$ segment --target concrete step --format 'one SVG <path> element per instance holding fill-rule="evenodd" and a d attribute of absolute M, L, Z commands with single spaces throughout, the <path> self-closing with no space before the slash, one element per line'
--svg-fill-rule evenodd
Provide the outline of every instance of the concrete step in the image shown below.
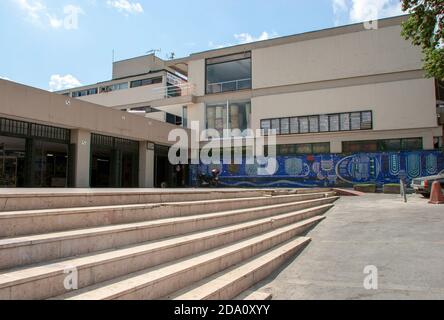
<path fill-rule="evenodd" d="M 263 196 L 265 194 L 263 190 L 251 189 L 218 189 L 216 193 L 211 189 L 55 189 L 48 192 L 48 189 L 19 189 L 11 190 L 0 193 L 0 212 L 10 211 L 67 208 L 136 204 L 193 201 L 242 198 Z"/>
<path fill-rule="evenodd" d="M 28 299 L 44 299 L 67 293 L 63 285 L 66 270 L 77 269 L 80 289 L 91 285 L 172 261 L 204 251 L 216 248 L 221 246 L 298 222 L 302 222 L 299 227 L 299 234 L 303 234 L 312 225 L 314 220 L 303 221 L 323 214 L 331 208 L 331 204 L 321 206 L 276 216 L 269 218 L 259 219 L 235 225 L 192 234 L 129 247 L 80 257 L 67 259 L 48 264 L 34 266 L 9 271 L 0 275 L 0 299 L 17 300 Z"/>
<path fill-rule="evenodd" d="M 293 202 L 316 199 L 334 196 L 334 192 L 301 194 L 278 196 L 265 196 L 249 198 L 226 199 L 164 203 L 107 206 L 58 209 L 34 210 L 7 212 L 0 212 L 0 238 L 57 232 L 69 230 L 146 221 L 164 218 L 180 217 L 192 215 L 217 212 Z"/>
<path fill-rule="evenodd" d="M 235 300 L 254 301 L 263 301 L 272 300 L 273 297 L 271 293 L 266 292 L 256 291 L 247 290 L 235 298 L 233 299 Z"/>
<path fill-rule="evenodd" d="M 305 201 L 222 212 L 217 213 L 165 219 L 143 222 L 69 231 L 6 239 L 0 240 L 0 270 L 48 261 L 110 249 L 148 241 L 200 231 L 244 222 L 255 219 L 263 218 L 332 203 L 338 199 L 338 197 L 325 198 Z"/>
<path fill-rule="evenodd" d="M 233 299 L 246 290 L 267 277 L 274 271 L 287 261 L 291 257 L 303 249 L 295 239 L 267 251 L 248 260 L 195 283 L 189 287 L 183 289 L 168 297 L 168 299 L 177 300 L 229 300 Z M 308 243 L 309 238 L 306 238 Z"/>
<path fill-rule="evenodd" d="M 168 295 L 212 275 L 250 258 L 291 239 L 298 235 L 301 223 L 299 222 L 258 236 L 237 242 L 229 246 L 209 251 L 190 257 L 135 273 L 72 292 L 58 297 L 55 299 L 82 300 L 111 300 L 115 299 L 122 300 L 128 299 L 135 300 L 157 299 Z M 302 248 L 310 239 L 305 237 L 291 241 L 294 248 Z M 321 217 L 312 218 L 313 223 L 319 222 Z"/>

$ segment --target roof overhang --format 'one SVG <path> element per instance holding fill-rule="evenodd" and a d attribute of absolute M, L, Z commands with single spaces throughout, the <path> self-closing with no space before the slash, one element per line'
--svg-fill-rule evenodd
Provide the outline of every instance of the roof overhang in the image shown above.
<path fill-rule="evenodd" d="M 188 58 L 179 58 L 181 59 L 177 59 L 166 61 L 165 64 L 167 67 L 185 76 L 188 76 L 188 66 L 190 59 Z"/>

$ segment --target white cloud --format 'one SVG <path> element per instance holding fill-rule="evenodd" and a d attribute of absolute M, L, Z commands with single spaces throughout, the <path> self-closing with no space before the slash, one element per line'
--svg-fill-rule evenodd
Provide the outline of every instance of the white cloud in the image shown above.
<path fill-rule="evenodd" d="M 60 74 L 56 74 L 51 76 L 49 84 L 49 90 L 52 91 L 56 91 L 74 88 L 82 85 L 79 80 L 78 80 L 73 76 L 70 74 L 68 74 L 64 76 L 58 75 Z"/>
<path fill-rule="evenodd" d="M 271 34 L 267 33 L 269 32 L 264 31 L 257 37 L 255 37 L 248 33 L 235 34 L 234 36 L 237 41 L 241 44 L 249 43 L 258 41 L 262 41 L 270 39 L 277 36 L 277 35 L 275 32 Z"/>
<path fill-rule="evenodd" d="M 47 10 L 46 6 L 40 1 L 36 0 L 14 0 L 14 1 L 22 11 L 24 11 L 27 17 L 31 22 L 36 23 L 40 23 L 42 14 L 44 14 Z"/>
<path fill-rule="evenodd" d="M 333 11 L 337 22 L 345 15 L 349 22 L 353 23 L 374 20 L 403 14 L 401 6 L 402 6 L 401 1 L 397 0 L 332 0 Z"/>
<path fill-rule="evenodd" d="M 11 81 L 9 78 L 2 76 L 0 76 L 0 79 Z"/>
<path fill-rule="evenodd" d="M 76 23 L 78 14 L 84 14 L 84 11 L 80 7 L 69 5 L 65 6 L 63 9 L 65 17 L 60 18 L 45 5 L 44 1 L 40 0 L 12 0 L 16 3 L 20 10 L 24 12 L 27 20 L 36 25 L 44 27 L 44 26 L 48 26 L 55 29 L 59 29 L 63 27 L 66 29 L 78 29 L 72 27 L 72 22 L 74 19 Z"/>
<path fill-rule="evenodd" d="M 265 31 L 260 34 L 260 35 L 256 37 L 248 33 L 244 33 L 234 34 L 233 36 L 236 41 L 236 43 L 216 44 L 212 41 L 209 42 L 209 47 L 213 49 L 218 49 L 235 45 L 244 44 L 258 41 L 262 41 L 271 39 L 276 37 L 279 35 L 275 32 L 269 33 Z"/>
<path fill-rule="evenodd" d="M 139 2 L 133 2 L 126 0 L 107 0 L 107 5 L 116 9 L 120 12 L 123 12 L 127 14 L 137 14 L 145 12 L 142 6 Z"/>

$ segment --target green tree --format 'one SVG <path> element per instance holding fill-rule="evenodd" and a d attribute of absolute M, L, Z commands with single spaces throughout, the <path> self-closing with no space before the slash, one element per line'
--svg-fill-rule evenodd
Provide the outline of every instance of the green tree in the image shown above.
<path fill-rule="evenodd" d="M 410 14 L 408 20 L 403 23 L 403 29 L 402 34 L 407 40 L 410 39 L 414 45 L 421 46 L 424 56 L 424 69 L 428 77 L 433 77 L 442 81 L 444 80 L 444 33 L 443 29 L 444 23 L 444 0 L 402 0 L 402 5 L 403 11 Z"/>

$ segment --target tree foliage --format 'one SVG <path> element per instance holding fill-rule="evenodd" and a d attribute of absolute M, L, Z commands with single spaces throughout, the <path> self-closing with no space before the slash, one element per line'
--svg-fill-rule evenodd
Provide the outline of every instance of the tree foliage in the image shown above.
<path fill-rule="evenodd" d="M 439 80 L 444 80 L 444 32 L 443 28 L 444 24 L 444 0 L 402 0 L 402 5 L 403 11 L 410 14 L 408 20 L 403 23 L 403 29 L 402 34 L 406 39 L 410 39 L 414 45 L 421 46 L 424 54 L 424 69 L 428 77 L 434 77 Z"/>

